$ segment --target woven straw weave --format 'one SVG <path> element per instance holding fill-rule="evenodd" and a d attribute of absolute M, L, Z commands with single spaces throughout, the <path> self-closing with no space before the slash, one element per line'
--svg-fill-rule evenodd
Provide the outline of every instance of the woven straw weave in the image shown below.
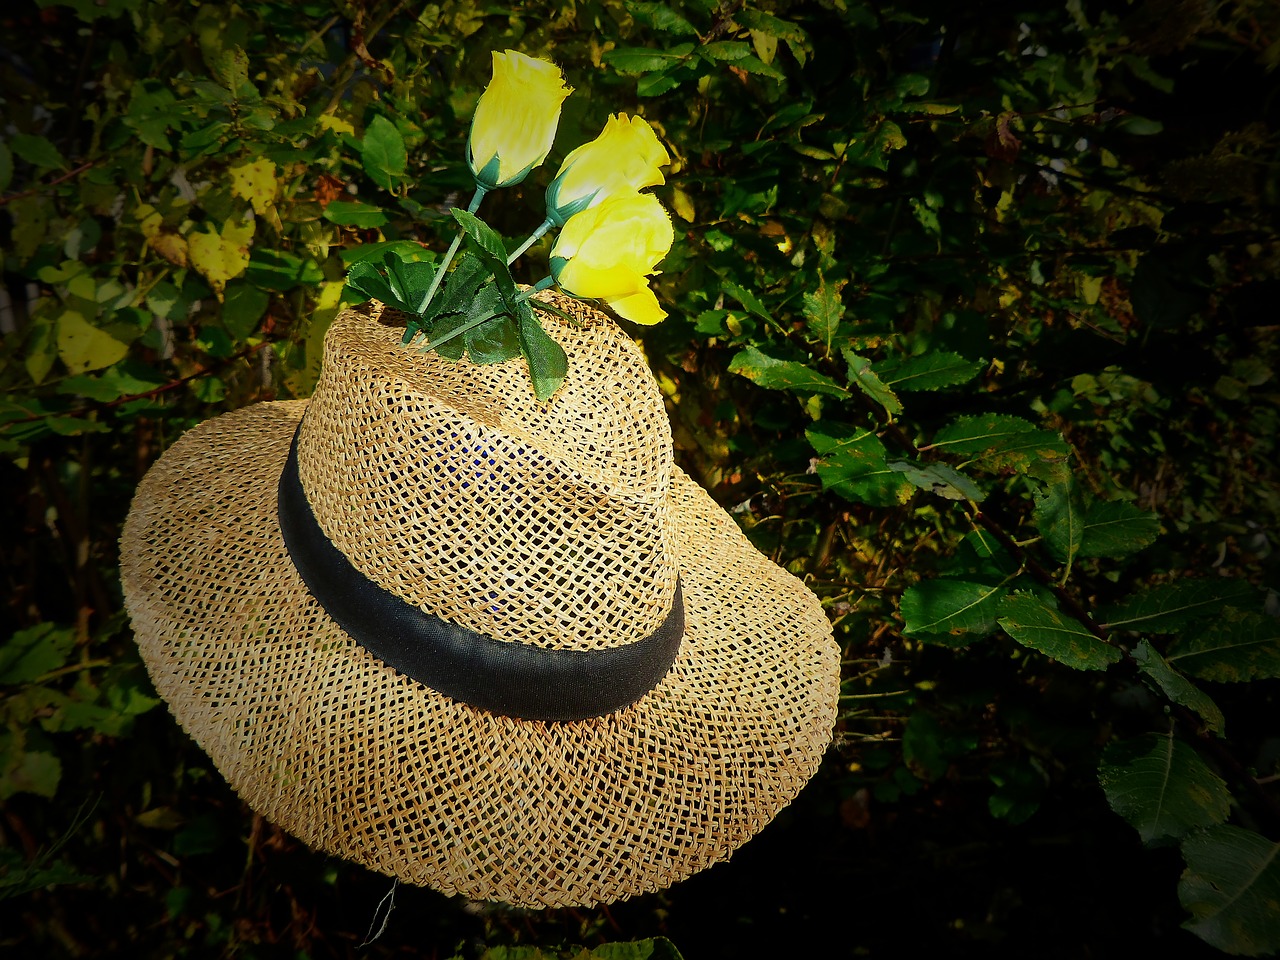
<path fill-rule="evenodd" d="M 670 434 L 659 394 L 639 351 L 609 321 L 553 329 L 571 359 L 569 378 L 548 404 L 534 399 L 523 360 L 483 368 L 400 347 L 401 330 L 380 322 L 376 309 L 340 315 L 327 335 L 324 369 L 312 401 L 263 403 L 214 419 L 190 431 L 151 469 L 138 490 L 122 539 L 122 578 L 137 640 L 155 685 L 179 721 L 252 808 L 311 845 L 443 892 L 531 907 L 589 905 L 660 889 L 730 855 L 787 804 L 814 772 L 829 741 L 838 695 L 838 653 L 817 600 L 800 582 L 754 550 L 731 519 L 671 462 Z M 383 665 L 336 626 L 306 589 L 287 556 L 276 516 L 277 480 L 302 415 L 299 473 L 319 524 L 360 571 L 413 605 L 501 640 L 589 650 L 630 642 L 651 632 L 669 609 L 677 575 L 684 591 L 686 630 L 676 663 L 654 690 L 616 714 L 566 724 L 501 717 L 449 699 Z"/>

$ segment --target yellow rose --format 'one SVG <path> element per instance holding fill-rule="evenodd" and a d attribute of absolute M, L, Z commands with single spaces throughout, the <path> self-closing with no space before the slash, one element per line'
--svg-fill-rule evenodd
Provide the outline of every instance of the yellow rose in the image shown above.
<path fill-rule="evenodd" d="M 641 118 L 620 114 L 609 118 L 602 132 L 596 139 L 573 150 L 565 159 L 546 193 L 547 218 L 556 226 L 563 226 L 570 217 L 614 194 L 635 192 L 645 187 L 663 184 L 664 178 L 659 168 L 669 163 L 670 158 L 649 124 Z"/>
<path fill-rule="evenodd" d="M 529 171 L 544 161 L 554 140 L 562 103 L 571 91 L 564 83 L 560 69 L 552 63 L 509 50 L 492 54 L 493 74 L 477 105 L 472 122 L 468 147 L 468 159 L 479 186 L 489 189 L 520 183 Z"/>
<path fill-rule="evenodd" d="M 550 263 L 553 277 L 563 290 L 577 297 L 604 300 L 623 317 L 641 324 L 655 324 L 666 317 L 648 285 L 648 278 L 671 247 L 674 237 L 670 217 L 653 195 L 632 191 L 614 195 L 570 218 L 559 235 L 551 253 Z"/>

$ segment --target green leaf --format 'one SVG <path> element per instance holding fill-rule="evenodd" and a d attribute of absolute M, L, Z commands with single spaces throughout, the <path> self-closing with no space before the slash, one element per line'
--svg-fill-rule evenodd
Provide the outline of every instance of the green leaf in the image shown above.
<path fill-rule="evenodd" d="M 1102 670 L 1121 659 L 1120 651 L 1097 638 L 1081 623 L 1048 606 L 1034 595 L 1027 593 L 1017 593 L 1003 598 L 998 611 L 998 624 L 1016 641 L 1072 668 L 1084 670 Z"/>
<path fill-rule="evenodd" d="M 685 67 L 674 67 L 660 73 L 648 74 L 637 81 L 636 92 L 639 97 L 655 97 L 674 89 L 690 77 L 690 73 Z"/>
<path fill-rule="evenodd" d="M 0 801 L 20 793 L 29 793 L 48 798 L 54 797 L 61 777 L 61 762 L 55 755 L 42 751 L 29 751 L 25 749 L 24 738 L 19 734 L 7 734 L 0 731 Z"/>
<path fill-rule="evenodd" d="M 1155 586 L 1133 595 L 1122 602 L 1105 607 L 1098 614 L 1106 629 L 1162 633 L 1171 632 L 1191 620 L 1215 615 L 1226 607 L 1258 598 L 1256 589 L 1243 580 L 1208 578 L 1195 580 L 1181 580 Z"/>
<path fill-rule="evenodd" d="M 380 114 L 370 121 L 360 145 L 362 163 L 366 172 L 375 183 L 387 190 L 391 190 L 396 180 L 405 174 L 407 167 L 407 150 L 402 136 L 395 124 Z"/>
<path fill-rule="evenodd" d="M 16 632 L 0 649 L 0 685 L 14 685 L 34 681 L 43 675 L 64 665 L 75 643 L 75 632 L 70 628 L 60 628 L 47 622 Z"/>
<path fill-rule="evenodd" d="M 921 780 L 934 781 L 945 776 L 952 761 L 964 756 L 977 746 L 978 738 L 969 733 L 945 730 L 934 715 L 924 710 L 918 710 L 912 713 L 903 732 L 902 748 L 904 761 L 912 773 Z"/>
<path fill-rule="evenodd" d="M 1043 493 L 1035 498 L 1033 521 L 1054 557 L 1069 567 L 1074 561 L 1083 538 L 1083 510 L 1079 496 L 1071 482 L 1050 485 Z"/>
<path fill-rule="evenodd" d="M 1280 677 L 1280 619 L 1267 615 L 1225 608 L 1211 621 L 1193 632 L 1188 632 L 1177 638 L 1168 650 L 1168 660 L 1180 669 L 1202 679 L 1218 682 L 1243 682 L 1259 679 Z"/>
<path fill-rule="evenodd" d="M 807 48 L 810 39 L 803 29 L 794 23 L 748 7 L 738 10 L 734 15 L 735 19 L 746 28 L 759 31 L 783 40 L 791 44 L 797 44 Z M 803 64 L 803 57 L 796 57 Z"/>
<path fill-rule="evenodd" d="M 453 207 L 450 213 L 471 240 L 488 256 L 505 264 L 508 253 L 499 235 L 482 220 L 460 207 Z"/>
<path fill-rule="evenodd" d="M 270 300 L 269 293 L 247 282 L 233 281 L 225 287 L 222 315 L 223 326 L 235 341 L 245 341 L 256 330 L 259 322 L 265 314 Z"/>
<path fill-rule="evenodd" d="M 856 354 L 852 349 L 846 347 L 841 352 L 849 367 L 852 383 L 857 385 L 871 400 L 884 408 L 891 418 L 902 411 L 902 405 L 891 389 L 883 383 L 875 373 L 869 360 Z"/>
<path fill-rule="evenodd" d="M 625 75 L 638 75 L 661 71 L 684 61 L 694 50 L 694 43 L 682 43 L 665 50 L 659 50 L 643 47 L 624 47 L 605 52 L 601 59 L 619 73 Z"/>
<path fill-rule="evenodd" d="M 45 137 L 21 133 L 17 133 L 10 138 L 9 143 L 14 154 L 41 170 L 65 169 L 67 164 L 57 148 Z"/>
<path fill-rule="evenodd" d="M 1099 781 L 1112 809 L 1137 830 L 1144 843 L 1184 836 L 1193 830 L 1222 823 L 1230 813 L 1231 795 L 1224 781 L 1214 773 L 1188 744 L 1167 733 L 1111 742 L 1104 750 L 1099 768 Z"/>
<path fill-rule="evenodd" d="M 1006 591 L 1003 587 L 957 580 L 934 579 L 915 584 L 905 591 L 900 602 L 900 609 L 904 622 L 903 634 L 932 642 L 943 642 L 950 646 L 960 646 L 993 632 L 997 626 L 997 608 Z"/>
<path fill-rule="evenodd" d="M 330 222 L 342 226 L 350 226 L 366 229 L 378 228 L 389 222 L 387 214 L 379 207 L 358 202 L 332 201 L 325 208 L 323 217 Z"/>
<path fill-rule="evenodd" d="M 350 267 L 346 282 L 346 287 L 363 300 L 373 299 L 392 306 L 396 303 L 396 295 L 384 275 L 374 264 L 367 261 L 358 261 Z"/>
<path fill-rule="evenodd" d="M 772 316 L 765 306 L 753 292 L 729 280 L 722 280 L 722 287 L 724 292 L 739 302 L 753 314 L 771 323 L 775 323 Z"/>
<path fill-rule="evenodd" d="M 776 67 L 763 61 L 753 54 L 748 53 L 747 55 L 732 61 L 732 68 L 751 74 L 768 77 L 777 81 L 782 82 L 786 80 L 786 75 Z"/>
<path fill-rule="evenodd" d="M 98 376 L 85 375 L 69 376 L 58 384 L 57 393 L 91 399 L 101 402 L 110 402 L 126 396 L 146 393 L 153 390 L 164 382 L 158 373 L 147 368 L 138 367 L 133 371 L 143 375 L 137 376 L 125 369 L 129 364 L 123 363 L 108 369 Z"/>
<path fill-rule="evenodd" d="M 916 489 L 900 473 L 888 467 L 885 446 L 874 433 L 823 420 L 805 433 L 817 452 L 822 455 L 814 469 L 824 487 L 851 501 L 878 506 L 893 506 L 907 503 Z"/>
<path fill-rule="evenodd" d="M 998 761 L 993 764 L 988 776 L 995 788 L 988 798 L 988 808 L 992 816 L 1016 825 L 1025 822 L 1039 809 L 1041 801 L 1046 791 L 1047 779 L 1040 764 L 1033 759 L 1029 762 L 1020 759 Z"/>
<path fill-rule="evenodd" d="M 489 280 L 491 274 L 486 263 L 492 263 L 492 257 L 487 262 L 477 257 L 466 257 L 455 260 L 455 265 L 444 284 L 442 289 L 429 308 L 427 316 L 451 313 L 465 313 L 469 303 L 476 299 L 480 291 Z"/>
<path fill-rule="evenodd" d="M 698 31 L 685 17 L 664 3 L 654 2 L 643 2 L 643 0 L 629 0 L 625 4 L 627 11 L 638 21 L 661 32 L 679 35 L 696 36 Z"/>
<path fill-rule="evenodd" d="M 898 125 L 890 120 L 882 120 L 871 130 L 864 134 L 855 137 L 845 157 L 850 163 L 874 168 L 887 172 L 890 154 L 906 146 L 906 139 Z"/>
<path fill-rule="evenodd" d="M 750 56 L 750 45 L 744 41 L 726 41 L 722 40 L 708 42 L 699 47 L 698 51 L 701 56 L 714 61 L 737 61 Z"/>
<path fill-rule="evenodd" d="M 567 356 L 561 346 L 547 334 L 525 301 L 526 310 L 519 317 L 519 334 L 521 349 L 528 362 L 536 396 L 540 400 L 548 400 L 567 376 Z"/>
<path fill-rule="evenodd" d="M 956 501 L 966 500 L 976 503 L 983 501 L 984 494 L 970 478 L 949 466 L 940 463 L 922 464 L 905 461 L 889 463 L 890 469 L 901 473 L 915 486 L 937 496 Z"/>
<path fill-rule="evenodd" d="M 314 286 L 324 280 L 323 270 L 315 260 L 308 258 L 304 259 L 286 251 L 265 249 L 255 246 L 251 252 L 245 272 L 246 279 L 260 287 L 278 292 L 288 292 L 299 286 Z"/>
<path fill-rule="evenodd" d="M 430 337 L 428 344 L 433 351 L 446 358 L 457 361 L 465 355 L 466 347 L 463 330 L 468 322 L 467 316 L 460 312 L 438 313 L 434 318 L 429 330 Z"/>
<path fill-rule="evenodd" d="M 522 354 L 517 321 L 508 314 L 503 313 L 478 326 L 464 335 L 468 356 L 474 364 L 489 364 L 506 362 Z"/>
<path fill-rule="evenodd" d="M 770 356 L 753 346 L 749 346 L 734 357 L 729 366 L 729 371 L 745 377 L 762 387 L 770 389 L 786 389 L 804 393 L 820 393 L 838 397 L 847 397 L 849 392 L 824 375 L 799 362 L 779 359 Z"/>
<path fill-rule="evenodd" d="M 1055 431 L 1041 430 L 1022 418 L 998 413 L 980 416 L 963 416 L 938 431 L 929 449 L 939 449 L 953 454 L 970 456 L 990 470 L 1009 468 L 1025 472 L 1035 459 L 1061 460 L 1069 456 L 1070 450 Z"/>
<path fill-rule="evenodd" d="M 896 391 L 930 391 L 968 382 L 980 373 L 987 364 L 984 360 L 968 360 L 956 353 L 938 352 L 912 358 L 884 360 L 873 365 L 873 369 L 885 384 Z"/>
<path fill-rule="evenodd" d="M 847 279 L 829 283 L 825 276 L 820 274 L 817 290 L 803 294 L 804 313 L 809 328 L 817 338 L 831 352 L 844 311 L 842 292 L 847 283 Z"/>
<path fill-rule="evenodd" d="M 404 261 L 394 254 L 388 252 L 383 261 L 386 272 L 387 282 L 407 312 L 416 313 L 435 277 L 435 268 L 430 261 Z"/>
<path fill-rule="evenodd" d="M 1237 955 L 1264 956 L 1280 951 L 1280 845 L 1252 831 L 1228 825 L 1220 825 L 1188 838 L 1181 847 L 1187 866 L 1178 888 L 1181 904 L 1193 915 L 1182 926 L 1218 949 Z"/>
<path fill-rule="evenodd" d="M 1125 501 L 1095 501 L 1085 508 L 1081 536 L 1078 547 L 1078 556 L 1089 557 L 1121 558 L 1144 548 L 1156 540 L 1160 531 L 1159 517 L 1153 512 L 1142 510 Z"/>
<path fill-rule="evenodd" d="M 1225 734 L 1225 720 L 1221 711 L 1211 698 L 1179 673 L 1144 639 L 1140 641 L 1134 649 L 1132 655 L 1141 672 L 1149 678 L 1169 700 L 1182 705 L 1196 712 L 1204 721 L 1209 730 L 1221 736 Z"/>

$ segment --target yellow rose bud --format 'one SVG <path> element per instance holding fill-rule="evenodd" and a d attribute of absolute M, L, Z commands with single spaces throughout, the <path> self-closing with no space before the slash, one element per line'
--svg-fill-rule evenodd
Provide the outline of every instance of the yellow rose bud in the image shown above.
<path fill-rule="evenodd" d="M 666 316 L 648 285 L 648 278 L 671 247 L 674 237 L 670 217 L 653 195 L 633 192 L 612 196 L 568 219 L 551 252 L 551 272 L 562 289 L 577 297 L 603 300 L 625 318 L 641 324 L 655 324 Z"/>
<path fill-rule="evenodd" d="M 468 159 L 479 186 L 490 189 L 520 183 L 529 171 L 544 161 L 553 143 L 563 101 L 571 91 L 564 83 L 560 69 L 553 63 L 510 50 L 492 53 L 493 77 L 480 98 L 473 116 L 468 147 Z"/>
<path fill-rule="evenodd" d="M 663 184 L 664 178 L 659 168 L 670 162 L 669 155 L 648 123 L 641 118 L 622 114 L 609 117 L 602 132 L 596 139 L 573 150 L 565 159 L 546 193 L 547 218 L 560 227 L 572 216 L 614 194 L 635 192 L 645 187 Z"/>

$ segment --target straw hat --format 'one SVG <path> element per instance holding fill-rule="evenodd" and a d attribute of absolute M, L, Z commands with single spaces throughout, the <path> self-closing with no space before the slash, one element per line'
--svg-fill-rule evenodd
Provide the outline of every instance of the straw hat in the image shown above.
<path fill-rule="evenodd" d="M 156 687 L 180 722 L 249 806 L 310 845 L 442 892 L 530 907 L 588 905 L 655 891 L 727 857 L 775 816 L 814 773 L 831 736 L 838 695 L 838 652 L 817 599 L 801 582 L 760 555 L 708 495 L 674 465 L 663 400 L 639 350 L 609 320 L 573 301 L 555 300 L 584 321 L 553 330 L 569 356 L 569 378 L 546 404 L 535 400 L 523 359 L 481 367 L 404 347 L 392 313 L 375 304 L 340 314 L 326 336 L 323 370 L 311 401 L 265 402 L 218 417 L 189 431 L 152 467 L 138 489 L 122 537 L 122 580 L 137 641 Z"/>

